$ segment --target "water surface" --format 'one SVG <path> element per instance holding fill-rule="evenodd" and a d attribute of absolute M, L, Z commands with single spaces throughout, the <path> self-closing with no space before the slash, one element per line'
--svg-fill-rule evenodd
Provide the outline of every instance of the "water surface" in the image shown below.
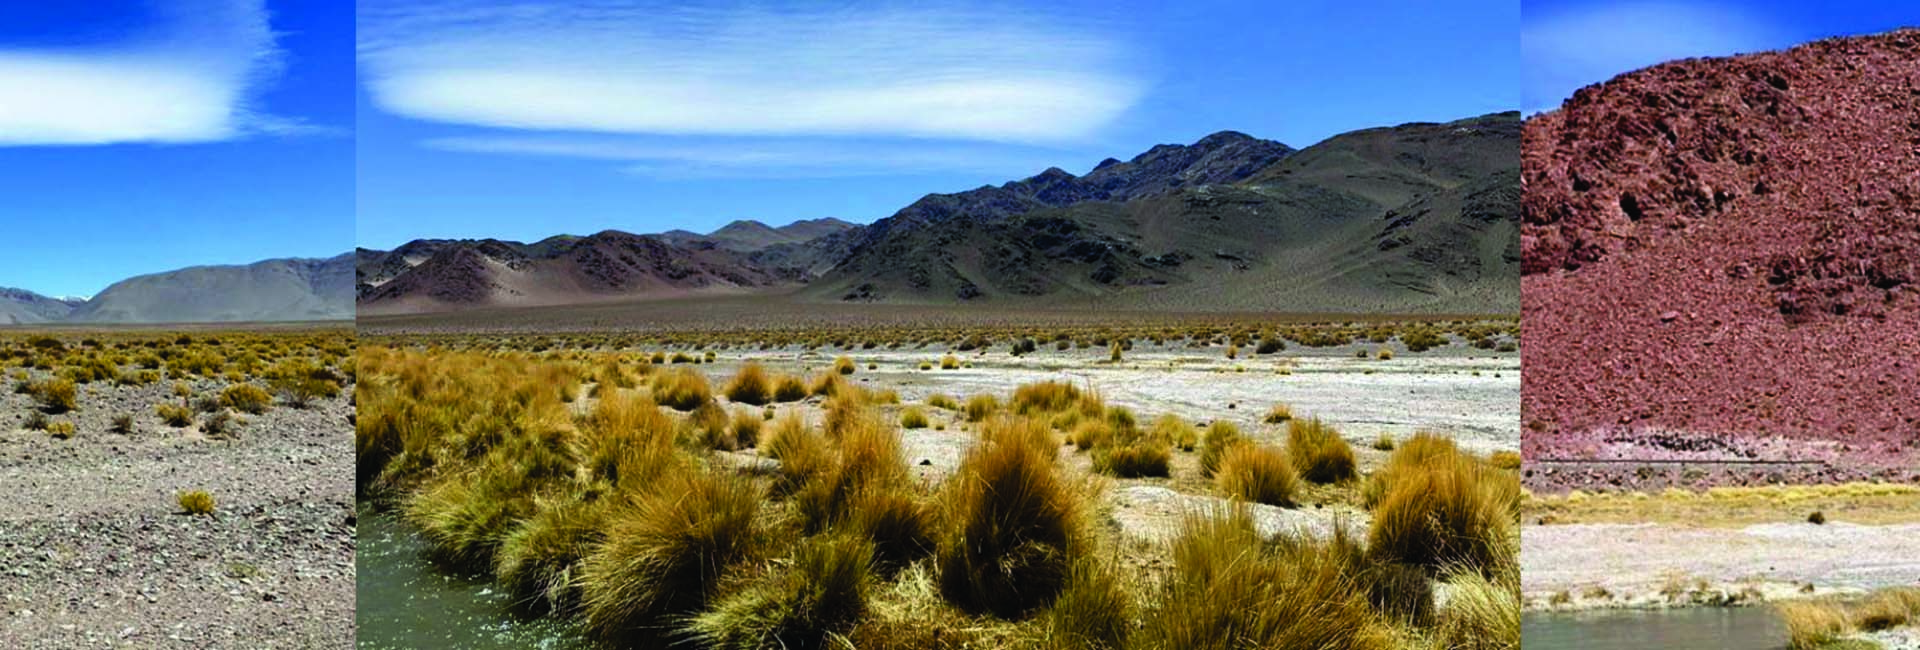
<path fill-rule="evenodd" d="M 585 641 L 577 623 L 519 616 L 510 609 L 510 595 L 485 580 L 451 575 L 422 559 L 426 545 L 416 532 L 392 516 L 361 508 L 357 521 L 357 647 L 363 650 L 438 648 L 466 650 L 585 650 L 593 647 Z"/>
<path fill-rule="evenodd" d="M 1652 648 L 1686 648 L 1704 650 L 1779 650 L 1787 647 L 1787 631 L 1769 607 L 1707 608 L 1700 607 L 1650 611 L 1606 611 L 1571 613 L 1527 613 L 1522 618 L 1522 647 L 1528 650 L 1637 650 Z"/>

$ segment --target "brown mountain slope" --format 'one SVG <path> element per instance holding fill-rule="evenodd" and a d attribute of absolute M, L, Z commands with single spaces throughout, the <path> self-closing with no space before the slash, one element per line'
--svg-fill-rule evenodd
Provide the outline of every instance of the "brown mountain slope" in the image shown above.
<path fill-rule="evenodd" d="M 1081 179 L 1055 169 L 1016 184 L 959 195 L 934 195 L 865 230 L 844 261 L 806 290 L 814 299 L 930 303 L 978 300 L 1074 300 L 1180 309 L 1510 311 L 1517 305 L 1518 114 L 1506 113 L 1441 124 L 1415 124 L 1343 134 L 1299 152 L 1234 133 L 1216 134 L 1188 148 L 1158 147 L 1128 163 L 1107 162 Z M 1039 195 L 1060 205 L 1034 207 Z M 969 205 L 986 205 L 976 212 L 952 210 Z"/>
<path fill-rule="evenodd" d="M 366 313 L 435 311 L 476 306 L 553 305 L 644 295 L 660 296 L 778 286 L 799 281 L 799 273 L 780 270 L 766 270 L 748 262 L 744 256 L 704 242 L 677 247 L 656 237 L 606 231 L 587 237 L 551 238 L 532 245 L 492 240 L 442 242 L 430 257 L 377 286 L 363 285 L 359 307 Z"/>

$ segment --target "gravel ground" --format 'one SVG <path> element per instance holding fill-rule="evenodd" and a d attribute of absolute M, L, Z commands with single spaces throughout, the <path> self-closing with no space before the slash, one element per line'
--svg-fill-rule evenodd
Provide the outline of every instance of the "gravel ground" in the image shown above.
<path fill-rule="evenodd" d="M 0 648 L 344 648 L 353 646 L 354 553 L 349 402 L 344 395 L 303 410 L 282 406 L 246 419 L 235 440 L 209 440 L 194 429 L 167 428 L 154 414 L 154 405 L 171 398 L 169 382 L 143 387 L 84 386 L 78 411 L 53 418 L 75 422 L 78 434 L 67 441 L 21 427 L 32 406 L 26 395 L 0 395 L 0 492 L 9 496 L 0 506 Z M 181 515 L 174 495 L 190 488 L 208 490 L 219 503 L 215 517 Z M 111 417 L 123 413 L 136 414 L 134 433 L 108 433 Z M 196 393 L 219 388 L 219 381 L 196 384 Z"/>
<path fill-rule="evenodd" d="M 1654 607 L 1708 603 L 1723 595 L 1756 601 L 1807 595 L 1801 590 L 1811 583 L 1817 593 L 1850 593 L 1888 586 L 1920 584 L 1920 524 L 1873 526 L 1833 522 L 1826 524 L 1768 524 L 1734 528 L 1700 528 L 1644 524 L 1632 525 L 1604 524 L 1533 525 L 1522 528 L 1523 596 L 1529 609 L 1572 609 L 1618 607 Z M 1687 593 L 1672 599 L 1660 591 L 1677 585 Z M 1571 602 L 1552 604 L 1549 600 L 1562 591 L 1572 596 Z M 1604 598 L 1587 595 L 1596 588 L 1606 590 Z"/>

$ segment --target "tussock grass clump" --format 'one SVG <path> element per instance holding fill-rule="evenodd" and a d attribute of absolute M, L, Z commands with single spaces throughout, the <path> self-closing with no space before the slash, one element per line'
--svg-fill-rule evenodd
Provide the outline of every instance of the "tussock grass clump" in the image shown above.
<path fill-rule="evenodd" d="M 785 572 L 727 597 L 692 619 L 688 629 L 705 647 L 720 650 L 759 650 L 765 648 L 827 648 L 833 636 L 849 630 L 866 609 L 871 580 L 872 546 L 866 539 L 848 535 L 829 535 L 810 538 L 798 545 Z"/>
<path fill-rule="evenodd" d="M 1357 478 L 1355 455 L 1350 445 L 1342 438 L 1337 430 L 1316 417 L 1303 420 L 1293 420 L 1288 423 L 1288 455 L 1292 458 L 1301 477 L 1314 483 L 1333 483 Z"/>
<path fill-rule="evenodd" d="M 817 532 L 847 519 L 856 503 L 856 495 L 865 490 L 892 490 L 905 488 L 907 475 L 900 438 L 897 431 L 883 424 L 871 410 L 855 406 L 838 436 L 838 455 L 828 459 L 828 467 L 813 473 L 812 480 L 795 495 L 796 507 L 807 532 Z M 829 432 L 828 440 L 835 437 Z"/>
<path fill-rule="evenodd" d="M 773 401 L 780 403 L 796 402 L 805 399 L 811 394 L 804 380 L 798 376 L 788 375 L 782 375 L 776 381 L 774 385 Z"/>
<path fill-rule="evenodd" d="M 1521 608 L 1517 580 L 1491 580 L 1480 571 L 1462 568 L 1449 573 L 1446 581 L 1450 587 L 1446 607 L 1440 611 L 1434 633 L 1444 648 L 1466 650 L 1516 650 L 1521 647 Z"/>
<path fill-rule="evenodd" d="M 208 415 L 203 421 L 201 429 L 204 434 L 211 439 L 218 440 L 227 440 L 237 437 L 238 420 L 227 411 L 222 410 Z"/>
<path fill-rule="evenodd" d="M 969 398 L 965 405 L 964 412 L 968 422 L 981 422 L 1000 410 L 1000 404 L 997 398 L 989 394 L 978 394 Z"/>
<path fill-rule="evenodd" d="M 946 410 L 957 411 L 961 409 L 961 404 L 953 397 L 945 394 L 935 393 L 926 398 L 925 403 L 932 408 L 937 408 Z"/>
<path fill-rule="evenodd" d="M 133 415 L 129 414 L 121 414 L 113 417 L 109 430 L 114 433 L 123 434 L 131 434 L 134 430 L 135 424 Z"/>
<path fill-rule="evenodd" d="M 1137 439 L 1126 442 L 1110 444 L 1099 448 L 1094 452 L 1093 464 L 1095 471 L 1121 478 L 1160 477 L 1170 477 L 1172 453 L 1168 443 L 1155 439 Z"/>
<path fill-rule="evenodd" d="M 833 369 L 836 374 L 843 375 L 851 375 L 857 370 L 857 364 L 849 357 L 845 356 L 841 356 L 836 358 L 833 365 Z"/>
<path fill-rule="evenodd" d="M 954 354 L 945 354 L 940 361 L 940 368 L 943 370 L 954 370 L 960 367 L 959 359 Z"/>
<path fill-rule="evenodd" d="M 59 420 L 61 421 L 53 421 L 47 424 L 45 429 L 47 433 L 55 439 L 64 440 L 72 439 L 76 432 L 76 427 L 74 423 L 69 421 Z"/>
<path fill-rule="evenodd" d="M 758 443 L 765 420 L 763 416 L 749 409 L 736 409 L 733 413 L 729 429 L 730 439 L 725 441 L 729 451 L 756 447 Z"/>
<path fill-rule="evenodd" d="M 1263 417 L 1264 422 L 1270 424 L 1277 424 L 1286 422 L 1292 419 L 1293 415 L 1289 405 L 1282 403 L 1275 403 Z"/>
<path fill-rule="evenodd" d="M 1145 624 L 1134 636 L 1139 647 L 1226 650 L 1246 648 L 1347 648 L 1364 650 L 1398 648 L 1400 642 L 1367 602 L 1344 536 L 1327 542 L 1300 540 L 1262 541 L 1245 507 L 1235 507 L 1223 512 L 1189 514 L 1173 544 L 1175 568 L 1154 606 L 1145 614 Z"/>
<path fill-rule="evenodd" d="M 1509 487 L 1499 483 L 1513 483 L 1512 489 L 1517 493 L 1517 477 L 1484 470 L 1474 458 L 1458 455 L 1436 459 L 1429 465 L 1417 470 L 1395 469 L 1396 475 L 1375 511 L 1369 538 L 1370 551 L 1383 560 L 1436 568 L 1447 566 L 1492 567 L 1509 554 L 1508 539 L 1517 526 L 1517 515 L 1503 495 Z"/>
<path fill-rule="evenodd" d="M 1293 505 L 1293 497 L 1298 490 L 1299 479 L 1293 464 L 1284 452 L 1274 447 L 1244 443 L 1234 445 L 1224 452 L 1215 475 L 1217 488 L 1228 497 L 1257 503 L 1287 507 Z"/>
<path fill-rule="evenodd" d="M 837 461 L 830 444 L 821 433 L 807 426 L 800 413 L 790 412 L 775 421 L 770 440 L 763 447 L 763 453 L 781 463 L 771 491 L 774 496 L 785 496 L 797 492 L 818 474 L 831 470 Z"/>
<path fill-rule="evenodd" d="M 989 421 L 981 430 L 981 441 L 970 450 L 955 475 L 944 485 L 940 500 L 951 528 L 942 539 L 937 556 L 940 591 L 946 600 L 965 611 L 989 613 L 1004 618 L 1021 618 L 1053 601 L 1067 581 L 1073 561 L 1081 547 L 1084 526 L 1081 502 L 1054 462 L 1055 450 L 1047 425 L 1033 420 L 1006 418 Z"/>
<path fill-rule="evenodd" d="M 203 516 L 210 516 L 214 513 L 216 506 L 215 500 L 211 494 L 203 490 L 180 491 L 176 496 L 176 502 L 183 512 L 190 515 Z"/>
<path fill-rule="evenodd" d="M 1920 622 L 1920 587 L 1891 587 L 1877 590 L 1864 597 L 1848 601 L 1835 598 L 1821 598 L 1780 602 L 1774 605 L 1775 613 L 1788 628 L 1790 647 L 1795 650 L 1809 650 L 1832 647 L 1844 637 L 1857 632 L 1877 632 Z"/>
<path fill-rule="evenodd" d="M 674 619 L 704 608 L 730 567 L 757 558 L 766 544 L 757 520 L 761 494 L 748 479 L 731 474 L 688 472 L 673 475 L 664 485 L 610 516 L 605 539 L 582 562 L 578 579 L 584 620 L 594 635 L 614 643 L 637 646 L 657 646 Z"/>
<path fill-rule="evenodd" d="M 1067 647 L 1092 650 L 1124 648 L 1134 625 L 1135 605 L 1130 585 L 1122 576 L 1122 570 L 1115 561 L 1084 556 L 1074 562 L 1065 586 L 1047 612 L 1047 622 L 1053 639 Z"/>
<path fill-rule="evenodd" d="M 655 374 L 651 384 L 651 391 L 654 401 L 661 405 L 681 411 L 692 411 L 712 400 L 711 389 L 704 375 L 695 369 L 682 367 Z"/>
<path fill-rule="evenodd" d="M 908 429 L 919 429 L 928 427 L 930 424 L 928 417 L 924 411 L 917 407 L 908 407 L 902 411 L 901 420 L 901 427 Z"/>
<path fill-rule="evenodd" d="M 1775 612 L 1787 626 L 1789 635 L 1789 648 L 1793 650 L 1816 650 L 1826 647 L 1850 631 L 1850 623 L 1841 607 L 1831 601 L 1786 601 L 1774 605 Z"/>
<path fill-rule="evenodd" d="M 568 613 L 579 606 L 579 594 L 575 578 L 584 559 L 593 548 L 604 542 L 607 517 L 611 509 L 610 497 L 593 492 L 581 495 L 536 500 L 536 513 L 505 536 L 495 557 L 494 574 L 517 597 L 522 608 L 535 613 Z"/>
<path fill-rule="evenodd" d="M 723 390 L 729 401 L 756 406 L 763 406 L 775 400 L 774 384 L 765 369 L 757 363 L 748 363 L 743 365 Z"/>
<path fill-rule="evenodd" d="M 1489 455 L 1488 460 L 1489 465 L 1496 468 L 1506 470 L 1516 470 L 1520 469 L 1522 462 L 1522 458 L 1518 452 L 1504 450 L 1502 451 L 1497 451 Z"/>
<path fill-rule="evenodd" d="M 229 408 L 239 411 L 252 414 L 260 414 L 266 412 L 272 403 L 272 396 L 264 389 L 251 384 L 236 384 L 227 387 L 222 392 L 220 398 L 221 404 Z"/>
<path fill-rule="evenodd" d="M 182 405 L 174 404 L 161 404 L 156 406 L 156 414 L 166 425 L 176 428 L 183 428 L 192 424 L 194 414 L 192 409 Z"/>
<path fill-rule="evenodd" d="M 1239 428 L 1231 422 L 1223 419 L 1217 419 L 1210 423 L 1203 438 L 1200 464 L 1202 477 L 1213 478 L 1226 452 L 1235 447 L 1247 443 Z"/>
<path fill-rule="evenodd" d="M 1168 413 L 1162 415 L 1155 419 L 1150 430 L 1150 435 L 1157 439 L 1165 441 L 1184 451 L 1192 451 L 1198 445 L 1199 435 L 1197 429 L 1187 421 L 1175 414 Z"/>
<path fill-rule="evenodd" d="M 1380 432 L 1371 445 L 1372 448 L 1379 451 L 1392 451 L 1396 445 L 1395 439 L 1388 432 Z"/>
<path fill-rule="evenodd" d="M 1089 391 L 1085 391 L 1070 383 L 1054 381 L 1018 385 L 1009 404 L 1013 411 L 1021 415 L 1051 414 L 1077 411 L 1087 416 L 1098 416 L 1103 412 L 1104 406 L 1097 395 Z"/>

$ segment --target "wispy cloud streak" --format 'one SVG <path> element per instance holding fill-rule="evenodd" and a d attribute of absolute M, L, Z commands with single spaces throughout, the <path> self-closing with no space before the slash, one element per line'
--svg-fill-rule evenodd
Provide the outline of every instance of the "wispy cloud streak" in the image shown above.
<path fill-rule="evenodd" d="M 611 162 L 627 173 L 661 179 L 713 178 L 822 178 L 936 172 L 1018 173 L 1044 167 L 1052 152 L 1029 147 L 941 142 L 899 142 L 805 138 L 700 139 L 599 136 L 506 135 L 435 138 L 423 143 L 430 148 L 461 152 L 570 158 Z"/>
<path fill-rule="evenodd" d="M 155 2 L 156 22 L 114 44 L 79 48 L 15 48 L 0 42 L 0 146 L 51 146 L 129 143 L 190 143 L 225 140 L 250 133 L 307 128 L 297 121 L 265 115 L 250 103 L 253 89 L 280 74 L 282 63 L 262 0 L 219 0 L 206 2 Z"/>
<path fill-rule="evenodd" d="M 1091 21 L 1065 21 L 1037 13 L 895 6 L 857 10 L 826 5 L 695 7 L 667 4 L 585 1 L 477 6 L 467 2 L 362 1 L 359 50 L 363 80 L 381 109 L 416 119 L 496 128 L 646 134 L 881 136 L 1028 142 L 1071 140 L 1099 131 L 1133 105 L 1144 91 L 1120 44 Z"/>

